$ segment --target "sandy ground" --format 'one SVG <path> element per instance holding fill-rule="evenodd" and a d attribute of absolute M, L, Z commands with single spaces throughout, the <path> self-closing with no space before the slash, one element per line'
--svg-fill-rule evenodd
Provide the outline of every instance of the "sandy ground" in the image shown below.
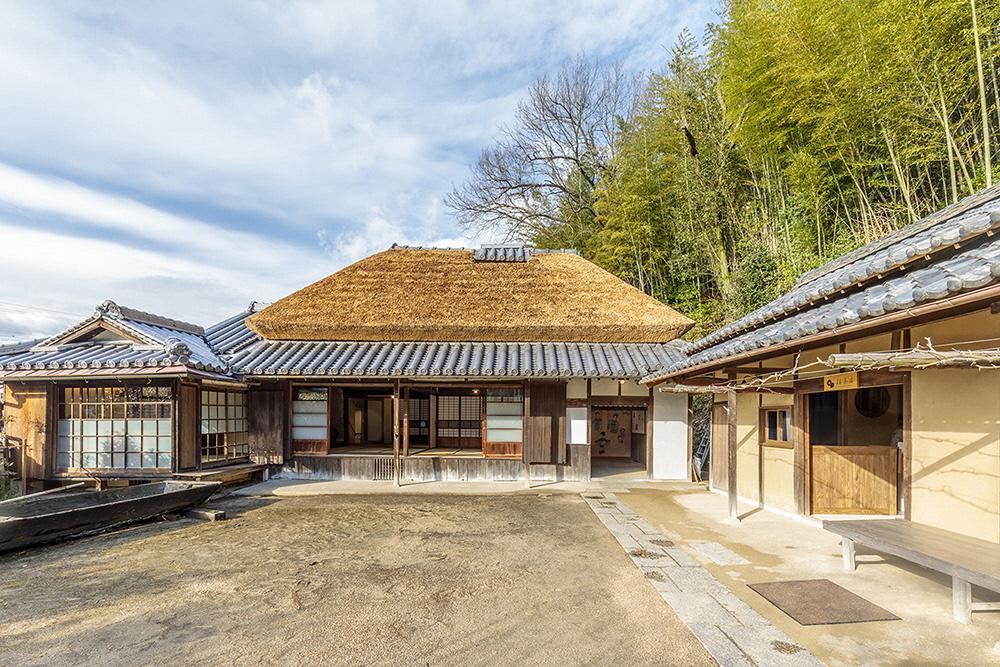
<path fill-rule="evenodd" d="M 186 520 L 149 524 L 110 534 L 0 557 L 0 665 L 311 664 L 711 664 L 710 657 L 648 583 L 577 495 L 538 494 L 501 496 L 335 496 L 283 498 L 233 497 L 211 505 L 226 508 L 231 518 L 221 524 Z"/>
<path fill-rule="evenodd" d="M 654 488 L 633 489 L 618 498 L 670 537 L 690 545 L 698 541 L 719 543 L 750 562 L 744 565 L 722 565 L 706 562 L 705 567 L 738 596 L 818 658 L 829 665 L 1000 665 L 1000 612 L 974 613 L 972 625 L 963 625 L 952 620 L 950 578 L 896 558 L 884 557 L 859 545 L 857 571 L 849 572 L 843 570 L 839 537 L 813 525 L 742 505 L 743 521 L 737 525 L 727 522 L 727 498 L 705 490 L 703 485 L 675 484 Z M 835 625 L 801 626 L 746 586 L 751 582 L 826 578 L 899 616 L 902 620 Z M 996 594 L 973 587 L 976 598 L 984 601 L 1000 599 Z"/>

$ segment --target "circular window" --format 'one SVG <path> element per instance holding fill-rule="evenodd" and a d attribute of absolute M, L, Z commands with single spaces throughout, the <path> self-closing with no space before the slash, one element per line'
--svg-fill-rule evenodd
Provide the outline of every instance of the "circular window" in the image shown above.
<path fill-rule="evenodd" d="M 860 388 L 855 395 L 854 402 L 856 410 L 863 416 L 869 418 L 878 418 L 887 412 L 891 401 L 890 392 L 884 387 Z"/>

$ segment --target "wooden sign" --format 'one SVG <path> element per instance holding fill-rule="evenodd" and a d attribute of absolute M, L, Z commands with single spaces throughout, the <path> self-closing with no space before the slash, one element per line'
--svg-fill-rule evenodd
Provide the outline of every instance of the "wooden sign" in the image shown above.
<path fill-rule="evenodd" d="M 838 391 L 858 388 L 859 385 L 858 372 L 846 372 L 825 376 L 823 379 L 823 387 L 825 391 Z"/>

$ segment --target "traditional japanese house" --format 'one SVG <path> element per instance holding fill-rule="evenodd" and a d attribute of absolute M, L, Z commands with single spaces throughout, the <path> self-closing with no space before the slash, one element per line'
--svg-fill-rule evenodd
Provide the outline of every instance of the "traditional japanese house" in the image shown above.
<path fill-rule="evenodd" d="M 730 513 L 737 515 L 736 500 L 795 515 L 899 515 L 918 523 L 1000 543 L 1000 235 L 1000 188 L 994 186 L 803 275 L 791 292 L 692 344 L 686 356 L 646 379 L 648 385 L 670 392 L 707 393 L 714 397 L 710 487 L 729 495 Z"/>
<path fill-rule="evenodd" d="M 503 246 L 444 250 L 393 246 L 265 307 L 258 305 L 206 329 L 106 302 L 87 320 L 44 341 L 0 353 L 0 381 L 4 382 L 8 436 L 23 447 L 27 475 L 37 486 L 73 479 L 144 480 L 254 462 L 270 465 L 290 476 L 332 479 L 589 479 L 592 460 L 638 461 L 655 479 L 689 478 L 688 397 L 650 391 L 639 379 L 682 358 L 683 343 L 674 340 L 692 325 L 688 319 L 571 252 Z"/>

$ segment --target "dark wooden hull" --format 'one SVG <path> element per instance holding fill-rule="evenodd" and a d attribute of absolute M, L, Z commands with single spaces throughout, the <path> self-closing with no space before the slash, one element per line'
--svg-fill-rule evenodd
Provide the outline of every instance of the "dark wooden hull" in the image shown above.
<path fill-rule="evenodd" d="M 201 504 L 220 488 L 222 484 L 211 482 L 164 481 L 99 492 L 68 493 L 26 498 L 0 504 L 0 552 L 16 550 L 26 547 L 89 534 L 117 526 L 140 521 Z"/>

